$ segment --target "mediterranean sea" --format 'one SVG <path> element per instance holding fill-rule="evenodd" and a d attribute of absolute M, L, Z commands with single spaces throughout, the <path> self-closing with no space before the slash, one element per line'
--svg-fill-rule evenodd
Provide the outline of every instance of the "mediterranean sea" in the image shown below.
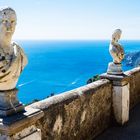
<path fill-rule="evenodd" d="M 17 87 L 19 90 L 18 96 L 20 101 L 26 104 L 31 102 L 35 99 L 39 100 L 44 99 L 52 94 L 59 94 L 66 91 L 82 86 L 86 84 L 87 80 L 95 75 L 100 74 L 106 72 L 108 64 L 112 59 L 110 55 L 108 50 L 109 46 L 109 41 L 104 40 L 92 41 L 28 41 L 16 41 L 24 50 L 28 58 L 28 64 L 20 77 Z M 137 51 L 140 51 L 140 41 L 121 41 L 121 43 L 124 48 L 126 53 Z M 126 66 L 124 63 L 123 70 L 128 70 L 132 68 L 132 66 Z"/>

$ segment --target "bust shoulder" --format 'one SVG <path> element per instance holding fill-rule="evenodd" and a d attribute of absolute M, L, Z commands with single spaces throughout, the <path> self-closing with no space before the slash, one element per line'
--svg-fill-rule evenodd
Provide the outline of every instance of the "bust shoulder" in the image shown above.
<path fill-rule="evenodd" d="M 21 49 L 21 48 L 16 42 L 12 42 L 11 45 L 13 49 L 15 55 L 18 55 L 20 53 Z"/>
<path fill-rule="evenodd" d="M 14 48 L 18 48 L 19 50 L 20 47 L 17 42 L 15 42 L 15 41 L 11 43 L 11 46 Z"/>
<path fill-rule="evenodd" d="M 28 60 L 25 54 L 23 49 L 15 42 L 12 42 L 12 46 L 14 51 L 14 54 L 16 57 L 20 56 L 18 57 L 22 57 L 24 67 L 26 64 L 27 66 Z"/>

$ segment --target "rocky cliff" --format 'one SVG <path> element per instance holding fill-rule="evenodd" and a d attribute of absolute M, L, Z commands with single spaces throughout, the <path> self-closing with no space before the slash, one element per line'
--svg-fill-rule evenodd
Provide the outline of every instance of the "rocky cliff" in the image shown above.
<path fill-rule="evenodd" d="M 138 52 L 134 52 L 128 53 L 126 54 L 123 62 L 124 62 L 125 65 L 130 66 L 136 67 L 140 65 L 140 51 L 136 51 Z"/>

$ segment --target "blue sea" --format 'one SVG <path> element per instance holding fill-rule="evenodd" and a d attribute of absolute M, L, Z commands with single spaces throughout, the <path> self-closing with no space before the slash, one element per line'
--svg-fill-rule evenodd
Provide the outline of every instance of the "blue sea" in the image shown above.
<path fill-rule="evenodd" d="M 88 79 L 95 75 L 100 74 L 106 72 L 108 64 L 112 59 L 108 51 L 109 45 L 109 41 L 103 40 L 96 41 L 17 41 L 24 50 L 28 58 L 29 62 L 22 74 L 16 87 L 19 89 L 18 97 L 19 95 L 19 100 L 25 104 L 32 102 L 35 99 L 41 100 L 53 94 L 59 94 L 66 91 L 85 85 Z M 122 41 L 121 43 L 124 48 L 126 53 L 130 52 L 139 51 L 140 49 L 140 41 Z M 123 70 L 128 70 L 133 67 L 123 65 Z"/>

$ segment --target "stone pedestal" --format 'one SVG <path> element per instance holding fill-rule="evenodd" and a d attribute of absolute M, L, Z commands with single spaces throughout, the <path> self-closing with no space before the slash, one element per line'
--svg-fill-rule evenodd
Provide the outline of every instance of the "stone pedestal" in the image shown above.
<path fill-rule="evenodd" d="M 24 106 L 18 101 L 17 96 L 18 89 L 12 89 L 14 90 L 0 91 L 0 116 L 5 116 L 12 115 L 19 112 L 24 111 Z"/>
<path fill-rule="evenodd" d="M 19 102 L 17 98 L 17 94 L 18 90 L 16 89 L 12 89 L 14 90 L 0 91 L 0 140 L 21 140 L 19 139 L 26 140 L 41 140 L 41 132 L 40 130 L 36 128 L 35 124 L 37 120 L 41 118 L 43 116 L 43 112 L 38 109 L 33 109 L 28 107 L 24 108 L 24 106 Z"/>
<path fill-rule="evenodd" d="M 122 65 L 120 64 L 116 64 L 112 62 L 111 61 L 108 65 L 108 67 L 107 74 L 118 75 L 119 75 L 123 74 L 122 67 Z"/>
<path fill-rule="evenodd" d="M 41 118 L 43 116 L 43 112 L 38 109 L 34 109 L 27 107 L 25 107 L 25 111 L 24 112 L 16 113 L 16 114 L 0 118 L 0 140 L 41 140 L 41 132 L 40 130 L 36 128 L 35 124 L 37 120 Z"/>
<path fill-rule="evenodd" d="M 114 116 L 118 124 L 122 125 L 128 121 L 129 119 L 129 88 L 128 77 L 125 75 L 124 74 L 120 75 L 110 75 L 105 73 L 100 76 L 102 79 L 106 79 L 105 78 L 112 81 L 113 83 L 113 93 L 112 97 L 113 103 L 113 108 Z"/>

